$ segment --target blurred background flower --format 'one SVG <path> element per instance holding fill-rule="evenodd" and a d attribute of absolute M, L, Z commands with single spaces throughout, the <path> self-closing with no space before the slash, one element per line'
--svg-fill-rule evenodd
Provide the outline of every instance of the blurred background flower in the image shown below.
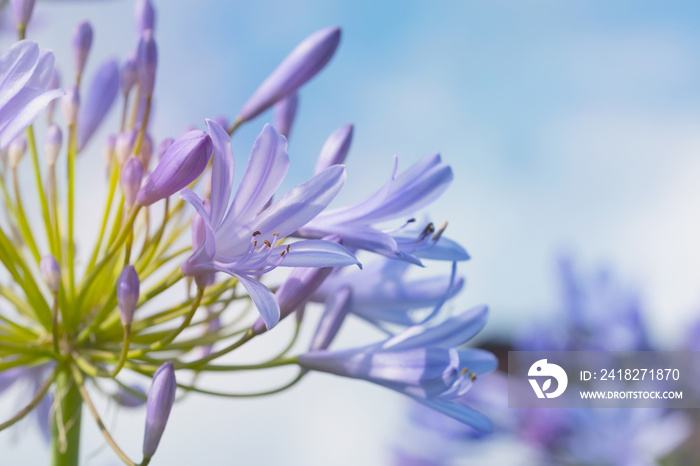
<path fill-rule="evenodd" d="M 700 5 L 687 1 L 554 2 L 549 0 L 432 2 L 266 1 L 257 2 L 154 0 L 158 10 L 159 68 L 152 134 L 155 142 L 191 125 L 204 129 L 204 118 L 224 113 L 230 120 L 259 83 L 299 41 L 312 32 L 335 23 L 343 27 L 343 38 L 332 64 L 300 92 L 288 153 L 296 160 L 280 191 L 286 191 L 308 178 L 327 135 L 344 124 L 354 123 L 353 143 L 347 160 L 348 184 L 333 206 L 343 206 L 384 182 L 392 167 L 391 154 L 399 154 L 403 168 L 438 150 L 459 179 L 430 211 L 436 225 L 449 220 L 447 235 L 465 246 L 473 258 L 458 268 L 466 277 L 465 290 L 448 305 L 460 310 L 483 301 L 492 309 L 486 334 L 513 336 L 516 328 L 560 314 L 551 263 L 558 252 L 573 250 L 584 263 L 606 262 L 631 281 L 645 305 L 648 338 L 665 346 L 681 340 L 700 303 L 700 248 L 694 246 L 700 234 L 700 162 L 696 156 L 700 148 Z M 163 464 L 285 464 L 294 465 L 391 464 L 394 434 L 406 423 L 403 400 L 367 384 L 318 375 L 291 391 L 268 399 L 226 403 L 192 395 L 175 411 L 158 458 Z M 93 50 L 84 74 L 90 81 L 106 58 L 127 56 L 137 43 L 122 40 L 124 26 L 133 20 L 132 2 L 124 0 L 91 2 L 39 0 L 27 35 L 55 52 L 58 63 L 71 63 L 71 35 L 77 24 L 89 17 L 94 27 Z M 27 429 L 23 436 L 0 438 L 4 461 L 10 464 L 39 464 L 47 460 L 41 432 Z M 259 117 L 259 124 L 242 127 L 233 147 L 238 166 L 243 167 L 263 121 L 273 121 L 272 110 Z M 116 437 L 132 450 L 140 450 L 139 439 L 118 433 L 142 428 L 142 418 L 123 410 L 118 413 Z M 92 193 L 106 188 L 100 175 L 77 188 L 77 208 L 86 211 L 101 197 Z M 338 343 L 342 348 L 377 339 L 364 326 L 352 320 Z M 99 433 L 86 429 L 84 443 L 95 446 L 87 464 L 111 464 Z M 5 50 L 14 39 L 8 11 L 3 12 L 0 43 Z M 83 244 L 99 227 L 97 217 L 75 232 Z M 81 160 L 83 170 L 104 173 L 102 159 Z M 112 110 L 104 127 L 117 126 L 120 115 Z M 11 396 L 4 398 L 0 411 L 9 412 Z M 198 444 L 197 450 L 182 448 L 188 441 Z M 265 448 L 272 437 L 276 448 Z"/>

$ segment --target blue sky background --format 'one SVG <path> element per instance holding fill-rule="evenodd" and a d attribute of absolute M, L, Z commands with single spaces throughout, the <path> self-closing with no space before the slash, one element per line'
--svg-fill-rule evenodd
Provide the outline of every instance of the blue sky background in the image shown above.
<path fill-rule="evenodd" d="M 254 88 L 303 37 L 329 24 L 343 26 L 342 44 L 329 67 L 301 91 L 298 117 L 290 139 L 291 168 L 284 190 L 309 177 L 321 145 L 330 132 L 349 121 L 357 125 L 348 165 L 348 182 L 338 205 L 376 189 L 389 175 L 392 154 L 398 154 L 403 167 L 436 150 L 453 166 L 457 181 L 431 211 L 433 220 L 451 222 L 446 233 L 466 246 L 474 258 L 459 269 L 467 275 L 467 288 L 454 303 L 456 310 L 482 302 L 491 305 L 490 333 L 511 332 L 528 323 L 532 316 L 550 313 L 556 304 L 555 255 L 569 252 L 587 269 L 608 265 L 643 295 L 657 338 L 671 344 L 681 338 L 683 329 L 700 311 L 700 157 L 700 3 L 687 1 L 550 1 L 546 0 L 422 2 L 414 1 L 155 1 L 160 62 L 153 132 L 158 140 L 223 113 L 232 118 Z M 310 378 L 294 391 L 265 400 L 241 402 L 191 398 L 176 408 L 154 464 L 384 464 L 402 417 L 403 402 L 391 393 L 365 384 L 320 376 Z M 95 28 L 94 51 L 89 60 L 88 77 L 107 56 L 125 57 L 135 44 L 130 1 L 81 2 L 37 0 L 37 27 L 30 27 L 29 35 L 56 52 L 66 82 L 70 74 L 70 33 L 79 20 L 89 18 Z M 0 439 L 0 447 L 12 464 L 28 464 L 27 455 L 45 458 L 38 436 L 25 428 L 16 447 L 9 435 Z M 119 414 L 117 437 L 135 457 L 140 449 L 143 412 Z M 266 114 L 241 129 L 233 140 L 239 177 L 255 136 L 272 115 Z M 86 176 L 78 196 L 84 213 L 95 207 L 104 187 L 98 177 Z M 80 162 L 81 173 L 104 173 L 98 143 Z M 86 241 L 94 236 L 96 219 L 88 219 L 79 233 Z M 86 464 L 116 464 L 105 449 Z M 100 445 L 99 432 L 89 427 L 84 437 L 86 444 Z M 342 338 L 350 344 L 362 327 L 353 323 Z M 242 380 L 234 377 L 222 385 L 233 390 Z M 4 49 L 11 43 L 7 35 L 0 38 Z"/>

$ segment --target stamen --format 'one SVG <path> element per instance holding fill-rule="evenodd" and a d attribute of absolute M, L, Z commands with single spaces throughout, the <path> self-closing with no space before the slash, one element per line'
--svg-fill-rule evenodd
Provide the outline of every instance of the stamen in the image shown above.
<path fill-rule="evenodd" d="M 287 245 L 285 250 L 286 250 L 287 253 L 291 252 L 290 251 L 290 245 Z"/>
<path fill-rule="evenodd" d="M 471 373 L 470 375 L 470 379 L 473 381 L 475 381 L 477 377 L 475 373 Z"/>
<path fill-rule="evenodd" d="M 433 223 L 431 222 L 432 223 L 428 223 L 417 239 L 416 243 L 418 243 L 422 241 L 427 237 L 429 236 L 435 231 Z"/>
<path fill-rule="evenodd" d="M 433 235 L 432 240 L 435 241 L 439 240 L 439 239 L 444 232 L 449 222 L 445 221 L 437 232 Z"/>
<path fill-rule="evenodd" d="M 273 235 L 274 237 L 278 237 L 280 235 L 279 232 L 274 232 Z"/>
<path fill-rule="evenodd" d="M 271 243 L 267 240 L 265 240 L 263 241 L 265 245 L 269 248 L 273 247 L 272 246 Z"/>
<path fill-rule="evenodd" d="M 252 233 L 253 238 L 254 237 L 262 234 L 261 233 L 261 232 L 256 230 L 256 231 Z"/>
<path fill-rule="evenodd" d="M 468 368 L 466 367 L 461 370 L 461 375 L 463 376 L 467 374 L 468 370 Z"/>

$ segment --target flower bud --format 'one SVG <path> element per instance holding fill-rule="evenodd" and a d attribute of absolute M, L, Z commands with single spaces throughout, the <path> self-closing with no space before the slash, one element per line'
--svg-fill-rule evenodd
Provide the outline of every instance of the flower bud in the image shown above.
<path fill-rule="evenodd" d="M 47 285 L 50 291 L 54 294 L 58 293 L 61 281 L 61 272 L 59 264 L 53 255 L 45 255 L 40 262 L 40 271 L 43 279 Z"/>
<path fill-rule="evenodd" d="M 109 134 L 106 139 L 103 146 L 102 152 L 107 174 L 110 172 L 115 155 L 115 146 L 117 137 L 113 134 Z"/>
<path fill-rule="evenodd" d="M 46 87 L 47 90 L 58 89 L 60 86 L 60 75 L 56 66 L 54 68 L 48 83 Z M 52 100 L 47 106 L 46 112 L 47 116 L 47 120 L 49 124 L 53 124 L 53 118 L 56 104 L 56 100 Z"/>
<path fill-rule="evenodd" d="M 343 287 L 330 296 L 326 303 L 326 307 L 323 315 L 319 323 L 310 347 L 311 351 L 327 349 L 330 344 L 337 334 L 347 314 L 350 307 L 351 291 L 350 287 Z"/>
<path fill-rule="evenodd" d="M 302 41 L 280 64 L 265 80 L 256 90 L 244 105 L 239 114 L 237 119 L 241 121 L 247 121 L 255 117 L 286 96 L 294 92 L 318 73 L 331 59 L 339 43 L 341 32 L 339 27 L 331 27 L 317 31 Z"/>
<path fill-rule="evenodd" d="M 307 300 L 319 287 L 332 271 L 333 267 L 314 268 L 306 267 L 293 268 L 288 278 L 277 290 L 275 294 L 280 307 L 280 321 L 288 316 L 295 310 L 304 305 Z M 257 335 L 263 333 L 267 330 L 266 326 L 261 316 L 254 324 L 252 328 L 254 334 Z"/>
<path fill-rule="evenodd" d="M 17 167 L 19 163 L 26 153 L 27 147 L 26 139 L 22 136 L 18 136 L 11 142 L 8 151 L 10 165 L 13 169 Z"/>
<path fill-rule="evenodd" d="M 138 45 L 137 54 L 137 73 L 139 82 L 143 91 L 146 96 L 153 94 L 157 64 L 157 49 L 152 30 L 148 29 L 143 32 Z"/>
<path fill-rule="evenodd" d="M 294 120 L 298 103 L 298 96 L 296 92 L 275 103 L 274 110 L 274 126 L 278 133 L 285 136 L 288 140 Z"/>
<path fill-rule="evenodd" d="M 163 157 L 167 151 L 174 142 L 174 138 L 169 137 L 161 141 L 161 142 L 158 146 L 156 152 L 157 157 L 158 161 L 162 160 Z"/>
<path fill-rule="evenodd" d="M 71 86 L 62 99 L 62 108 L 65 121 L 68 126 L 75 125 L 77 122 L 79 106 L 80 106 L 80 98 L 78 90 L 76 86 Z"/>
<path fill-rule="evenodd" d="M 322 147 L 315 167 L 314 174 L 318 174 L 330 166 L 343 164 L 347 155 L 351 144 L 354 128 L 352 124 L 348 124 L 332 132 Z"/>
<path fill-rule="evenodd" d="M 130 408 L 140 407 L 146 402 L 145 400 L 146 394 L 144 389 L 140 385 L 134 384 L 129 385 L 130 391 L 120 386 L 117 392 L 112 397 L 120 406 Z M 138 397 L 133 391 L 143 395 L 143 397 Z"/>
<path fill-rule="evenodd" d="M 121 84 L 122 92 L 125 94 L 129 93 L 138 80 L 136 60 L 136 56 L 130 56 L 126 61 L 122 67 L 121 72 Z"/>
<path fill-rule="evenodd" d="M 59 156 L 62 145 L 62 133 L 60 129 L 56 124 L 53 124 L 47 128 L 45 139 L 45 146 L 44 144 L 46 160 L 48 166 L 54 166 Z"/>
<path fill-rule="evenodd" d="M 30 20 L 34 6 L 35 0 L 10 0 L 12 11 L 14 21 L 17 26 L 22 25 L 26 27 Z"/>
<path fill-rule="evenodd" d="M 80 117 L 78 121 L 77 136 L 77 143 L 79 152 L 84 148 L 99 126 L 105 118 L 115 101 L 119 91 L 119 67 L 117 61 L 112 58 L 102 63 L 90 85 L 83 103 L 80 110 Z"/>
<path fill-rule="evenodd" d="M 136 0 L 134 12 L 137 36 L 141 36 L 144 31 L 149 29 L 154 31 L 155 25 L 155 10 L 150 0 Z"/>
<path fill-rule="evenodd" d="M 174 401 L 177 385 L 172 362 L 165 362 L 154 374 L 153 381 L 148 393 L 147 404 L 147 410 L 143 449 L 143 453 L 144 459 L 149 459 L 154 455 L 162 436 Z"/>
<path fill-rule="evenodd" d="M 227 128 L 228 126 L 228 120 L 226 116 L 224 115 L 219 115 L 213 120 L 216 122 L 223 128 Z"/>
<path fill-rule="evenodd" d="M 143 166 L 144 171 L 148 171 L 153 152 L 153 141 L 149 134 L 145 134 L 141 144 L 139 156 Z"/>
<path fill-rule="evenodd" d="M 91 48 L 93 37 L 93 30 L 89 22 L 83 20 L 75 29 L 72 40 L 72 44 L 74 59 L 74 63 L 76 76 L 81 76 L 84 70 L 88 55 Z"/>
<path fill-rule="evenodd" d="M 132 153 L 136 141 L 137 135 L 137 130 L 126 130 L 118 135 L 115 142 L 115 152 L 119 165 L 123 165 L 126 160 Z"/>
<path fill-rule="evenodd" d="M 178 139 L 170 146 L 153 172 L 148 178 L 138 194 L 137 201 L 141 206 L 147 206 L 172 195 L 184 188 L 199 177 L 206 167 L 213 153 L 213 144 L 211 138 L 204 131 L 196 130 L 187 133 Z"/>
<path fill-rule="evenodd" d="M 125 206 L 128 210 L 133 206 L 136 200 L 136 196 L 141 186 L 143 178 L 143 169 L 141 161 L 137 157 L 131 156 L 127 160 L 123 165 L 121 175 L 121 183 L 125 202 Z"/>
<path fill-rule="evenodd" d="M 117 299 L 122 323 L 124 327 L 131 325 L 136 307 L 138 302 L 140 290 L 140 281 L 134 265 L 126 265 L 122 271 L 118 279 L 117 286 Z"/>

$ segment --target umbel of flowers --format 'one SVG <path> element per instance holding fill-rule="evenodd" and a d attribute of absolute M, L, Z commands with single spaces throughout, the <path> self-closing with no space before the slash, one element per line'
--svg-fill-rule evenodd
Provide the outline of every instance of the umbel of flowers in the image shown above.
<path fill-rule="evenodd" d="M 156 142 L 149 131 L 158 72 L 155 12 L 149 0 L 136 0 L 136 48 L 121 66 L 113 59 L 103 62 L 93 77 L 83 74 L 95 36 L 89 21 L 77 25 L 72 39 L 73 69 L 64 73 L 62 86 L 52 53 L 26 38 L 35 2 L 12 0 L 10 4 L 19 39 L 0 58 L 0 150 L 2 154 L 0 185 L 4 206 L 0 227 L 0 299 L 0 391 L 22 379 L 36 387 L 14 414 L 0 425 L 2 431 L 34 412 L 52 446 L 53 465 L 78 465 L 80 434 L 84 413 L 94 421 L 117 456 L 127 465 L 149 464 L 161 440 L 178 390 L 228 398 L 260 396 L 288 389 L 313 371 L 366 380 L 403 394 L 478 429 L 489 431 L 490 421 L 464 404 L 463 396 L 480 376 L 495 369 L 492 354 L 462 346 L 484 327 L 485 307 L 446 317 L 443 304 L 460 290 L 464 281 L 456 274 L 456 264 L 469 258 L 462 246 L 444 236 L 446 224 L 418 223 L 411 215 L 438 199 L 452 181 L 452 171 L 439 155 L 429 155 L 401 172 L 396 157 L 387 182 L 365 198 L 342 208 L 327 209 L 346 182 L 345 160 L 352 140 L 352 124 L 334 131 L 323 146 L 311 178 L 282 195 L 277 192 L 291 163 L 286 146 L 298 103 L 297 91 L 329 63 L 340 41 L 340 28 L 321 29 L 302 41 L 256 89 L 229 125 L 224 117 L 206 121 L 206 128 Z M 95 156 L 93 137 L 113 106 L 121 107 L 121 123 L 101 145 L 107 168 L 106 198 L 94 244 L 76 247 L 75 230 L 85 212 L 76 212 L 74 194 L 81 177 L 77 166 L 82 158 Z M 121 450 L 91 399 L 97 393 L 111 397 L 124 407 L 147 405 L 142 451 L 138 458 Z M 197 373 L 272 370 L 284 366 L 297 366 L 297 377 L 257 394 L 202 388 Z M 262 362 L 234 365 L 223 362 L 226 356 L 267 332 L 294 313 L 296 333 L 286 350 Z M 231 135 L 273 106 L 274 125 L 262 125 L 240 183 L 235 185 Z M 331 351 L 330 346 L 350 313 L 387 332 L 383 341 L 358 348 Z M 291 354 L 299 329 L 309 318 L 319 322 L 313 341 L 299 354 Z M 452 263 L 452 273 L 409 279 L 411 272 L 437 261 Z M 34 186 L 23 186 L 18 180 L 19 170 L 32 170 Z M 37 192 L 36 206 L 22 201 L 25 189 Z M 148 391 L 131 382 L 136 375 L 151 383 Z M 355 256 L 360 250 L 368 258 L 364 268 Z M 288 272 L 271 279 L 267 273 L 279 268 Z M 165 295 L 172 304 L 164 307 L 154 300 Z M 319 319 L 309 305 L 326 307 Z M 64 180 L 56 176 L 62 163 L 66 168 Z M 37 119 L 43 114 L 48 122 L 45 131 Z"/>

